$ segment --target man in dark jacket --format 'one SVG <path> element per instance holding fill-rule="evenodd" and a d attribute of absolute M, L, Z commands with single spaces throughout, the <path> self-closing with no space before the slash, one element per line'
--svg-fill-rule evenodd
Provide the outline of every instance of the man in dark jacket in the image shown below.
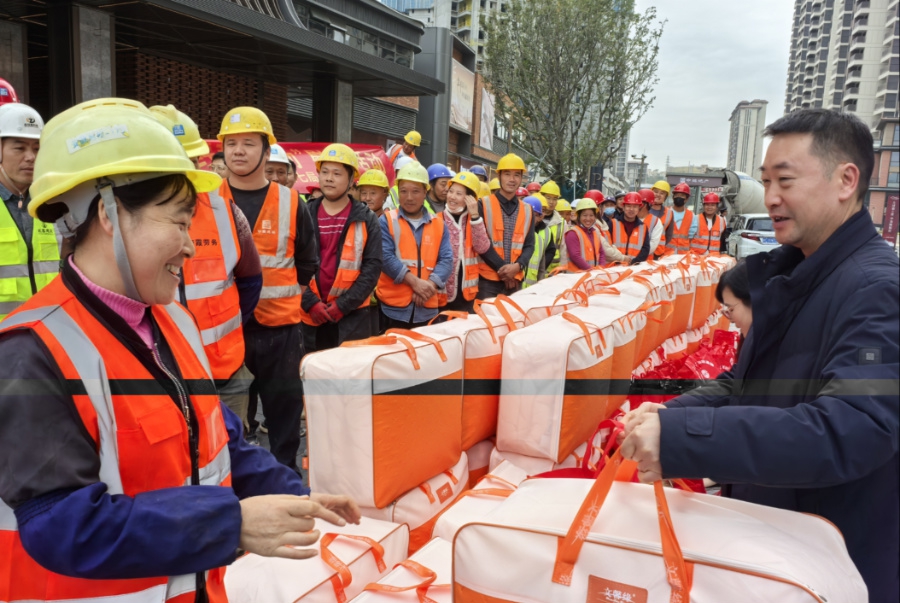
<path fill-rule="evenodd" d="M 874 164 L 870 131 L 856 116 L 810 109 L 789 115 L 769 126 L 766 133 L 773 138 L 762 169 L 768 210 L 781 248 L 747 258 L 751 289 L 753 324 L 734 369 L 710 383 L 664 405 L 645 405 L 626 417 L 626 435 L 621 447 L 624 456 L 638 461 L 641 481 L 675 477 L 708 477 L 724 485 L 723 493 L 738 499 L 821 516 L 835 524 L 844 537 L 850 555 L 865 580 L 873 603 L 895 603 L 900 595 L 900 509 L 898 447 L 900 392 L 900 268 L 897 257 L 878 235 L 863 202 Z"/>

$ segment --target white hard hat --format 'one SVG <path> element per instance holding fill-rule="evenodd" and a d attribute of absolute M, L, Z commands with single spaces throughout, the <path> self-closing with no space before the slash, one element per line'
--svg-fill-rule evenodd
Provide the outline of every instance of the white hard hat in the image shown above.
<path fill-rule="evenodd" d="M 8 103 L 0 106 L 0 138 L 9 137 L 39 139 L 45 123 L 38 112 L 29 106 L 21 103 Z"/>
<path fill-rule="evenodd" d="M 407 165 L 415 161 L 412 157 L 407 156 L 403 156 L 398 158 L 394 165 L 395 171 L 398 171 Z"/>
<path fill-rule="evenodd" d="M 270 147 L 270 154 L 268 160 L 270 162 L 278 162 L 287 164 L 291 163 L 286 152 L 280 145 L 276 144 L 272 144 Z"/>

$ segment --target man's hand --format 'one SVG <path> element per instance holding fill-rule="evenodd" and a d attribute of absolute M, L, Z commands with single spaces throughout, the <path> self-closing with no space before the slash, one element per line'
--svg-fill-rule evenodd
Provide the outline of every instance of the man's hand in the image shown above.
<path fill-rule="evenodd" d="M 347 523 L 356 524 L 360 524 L 361 514 L 358 505 L 352 498 L 344 495 L 335 495 L 319 493 L 312 493 L 310 496 L 311 500 L 319 504 L 323 507 L 334 512 L 344 519 Z"/>
<path fill-rule="evenodd" d="M 315 326 L 319 326 L 327 322 L 333 322 L 333 321 L 327 310 L 327 306 L 322 301 L 318 301 L 311 309 L 309 313 L 312 320 Z"/>
<path fill-rule="evenodd" d="M 497 273 L 501 280 L 507 281 L 508 280 L 514 280 L 516 275 L 521 271 L 521 267 L 516 263 L 511 263 L 503 266 L 499 269 Z"/>
<path fill-rule="evenodd" d="M 242 521 L 239 547 L 262 556 L 295 559 L 306 559 L 317 555 L 318 551 L 309 549 L 298 549 L 293 547 L 309 547 L 318 541 L 320 534 L 318 530 L 313 531 L 314 519 L 318 518 L 339 526 L 346 525 L 346 521 L 339 514 L 308 498 L 289 495 L 267 495 L 248 498 L 240 501 Z M 347 502 L 338 505 L 347 511 Z M 335 500 L 330 504 L 338 504 Z M 355 503 L 349 502 L 355 507 Z"/>
<path fill-rule="evenodd" d="M 421 306 L 437 293 L 437 287 L 431 280 L 415 278 L 411 286 L 413 290 L 414 300 L 417 306 Z"/>
<path fill-rule="evenodd" d="M 518 286 L 518 281 L 515 279 L 507 279 L 502 282 L 504 282 L 504 286 L 507 290 L 514 289 Z"/>
<path fill-rule="evenodd" d="M 338 307 L 336 301 L 331 301 L 326 307 L 326 311 L 329 317 L 329 321 L 336 323 L 340 321 L 344 316 Z"/>
<path fill-rule="evenodd" d="M 624 432 L 619 435 L 618 445 L 620 445 L 626 436 L 628 436 L 637 424 L 640 417 L 646 413 L 656 413 L 665 408 L 664 404 L 660 404 L 649 402 L 644 402 L 636 409 L 632 410 L 625 414 L 621 420 L 624 427 Z"/>
<path fill-rule="evenodd" d="M 662 469 L 660 459 L 660 446 L 661 426 L 658 412 L 649 409 L 628 422 L 630 429 L 626 428 L 627 434 L 622 442 L 620 449 L 623 457 L 637 462 L 639 481 L 646 483 L 651 483 L 662 479 Z"/>

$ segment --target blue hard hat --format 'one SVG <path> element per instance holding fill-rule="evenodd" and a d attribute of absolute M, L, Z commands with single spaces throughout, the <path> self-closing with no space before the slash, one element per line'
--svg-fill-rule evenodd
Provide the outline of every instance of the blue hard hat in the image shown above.
<path fill-rule="evenodd" d="M 476 176 L 487 177 L 487 173 L 484 167 L 479 165 L 476 165 L 469 170 L 469 172 L 475 174 Z"/>
<path fill-rule="evenodd" d="M 543 210 L 541 202 L 539 198 L 530 194 L 529 196 L 524 197 L 523 201 L 531 207 L 536 214 L 542 214 Z"/>
<path fill-rule="evenodd" d="M 428 176 L 430 183 L 437 179 L 444 178 L 452 178 L 453 176 L 452 172 L 445 164 L 435 163 L 428 167 Z"/>

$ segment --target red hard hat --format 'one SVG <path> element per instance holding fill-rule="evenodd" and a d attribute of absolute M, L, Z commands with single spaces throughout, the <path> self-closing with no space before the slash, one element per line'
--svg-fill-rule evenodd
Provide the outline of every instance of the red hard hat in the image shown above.
<path fill-rule="evenodd" d="M 623 205 L 642 205 L 643 201 L 639 193 L 633 192 L 629 192 L 624 196 L 623 201 Z"/>
<path fill-rule="evenodd" d="M 676 185 L 673 190 L 673 194 L 676 193 L 683 193 L 689 195 L 691 194 L 690 186 L 683 182 Z"/>
<path fill-rule="evenodd" d="M 584 198 L 592 199 L 594 201 L 599 205 L 603 203 L 605 199 L 604 195 L 600 190 L 593 189 L 589 190 L 584 193 Z"/>
<path fill-rule="evenodd" d="M 526 195 L 530 193 L 537 192 L 539 192 L 541 188 L 540 184 L 536 182 L 531 182 L 525 187 L 526 191 Z"/>
<path fill-rule="evenodd" d="M 0 77 L 0 105 L 11 103 L 18 103 L 18 99 L 15 90 L 8 81 Z"/>
<path fill-rule="evenodd" d="M 518 197 L 524 197 L 529 195 L 529 193 L 527 189 L 523 187 L 519 187 L 517 190 L 516 195 Z"/>
<path fill-rule="evenodd" d="M 648 204 L 652 204 L 655 200 L 655 194 L 652 190 L 648 189 L 642 189 L 637 192 L 642 201 Z"/>
<path fill-rule="evenodd" d="M 709 193 L 703 197 L 703 204 L 714 204 L 718 205 L 720 201 L 719 196 L 715 193 Z"/>

